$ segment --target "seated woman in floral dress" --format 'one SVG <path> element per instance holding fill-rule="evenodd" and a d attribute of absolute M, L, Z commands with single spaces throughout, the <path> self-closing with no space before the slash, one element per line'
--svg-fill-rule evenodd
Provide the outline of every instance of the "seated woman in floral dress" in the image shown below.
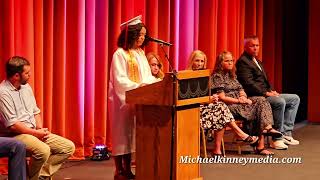
<path fill-rule="evenodd" d="M 268 101 L 262 96 L 257 96 L 248 98 L 240 83 L 237 81 L 235 73 L 235 65 L 233 57 L 231 53 L 232 52 L 224 51 L 217 57 L 214 73 L 212 76 L 212 86 L 219 87 L 223 89 L 218 95 L 220 100 L 226 103 L 234 117 L 246 120 L 247 121 L 251 121 L 257 126 L 253 129 L 253 134 L 259 135 L 259 142 L 256 148 L 256 153 L 263 155 L 270 155 L 274 153 L 264 148 L 264 135 L 269 135 L 275 137 L 280 137 L 283 135 L 281 133 L 272 128 L 273 120 L 272 112 L 271 107 Z"/>
<path fill-rule="evenodd" d="M 221 144 L 224 133 L 225 127 L 228 126 L 232 129 L 239 138 L 239 140 L 247 143 L 251 145 L 255 145 L 258 140 L 258 137 L 249 135 L 243 132 L 236 124 L 233 116 L 225 103 L 220 102 L 217 94 L 213 94 L 211 98 L 210 103 L 206 104 L 202 104 L 200 107 L 200 123 L 204 130 L 214 130 L 214 146 L 213 155 L 221 155 Z M 189 62 L 188 69 L 193 70 L 201 70 L 206 69 L 207 59 L 205 54 L 201 50 L 197 50 L 192 52 L 189 58 Z"/>

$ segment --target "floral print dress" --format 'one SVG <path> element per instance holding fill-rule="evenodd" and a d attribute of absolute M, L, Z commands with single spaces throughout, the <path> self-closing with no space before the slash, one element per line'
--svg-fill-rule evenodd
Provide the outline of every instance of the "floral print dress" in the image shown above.
<path fill-rule="evenodd" d="M 253 104 L 227 104 L 230 110 L 234 117 L 248 121 L 254 121 L 256 129 L 251 132 L 257 134 L 263 130 L 264 130 L 266 126 L 273 124 L 273 118 L 271 106 L 264 96 L 259 96 L 249 97 Z M 221 87 L 223 90 L 226 96 L 234 98 L 240 98 L 240 92 L 243 88 L 236 78 L 234 79 L 230 77 L 229 73 L 214 73 L 212 76 L 212 87 Z"/>
<path fill-rule="evenodd" d="M 235 120 L 234 119 L 233 116 L 226 104 L 222 102 L 218 102 L 214 103 L 204 104 L 200 105 L 200 123 L 201 127 L 205 130 L 219 130 L 223 129 L 226 125 L 228 123 Z"/>

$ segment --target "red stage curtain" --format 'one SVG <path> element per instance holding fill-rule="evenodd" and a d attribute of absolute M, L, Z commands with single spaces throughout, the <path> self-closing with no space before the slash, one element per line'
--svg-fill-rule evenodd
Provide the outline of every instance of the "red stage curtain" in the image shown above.
<path fill-rule="evenodd" d="M 107 107 L 108 70 L 112 55 L 116 48 L 117 38 L 120 32 L 119 24 L 141 13 L 148 28 L 151 36 L 172 42 L 175 46 L 165 48 L 175 69 L 181 70 L 186 68 L 189 54 L 196 49 L 203 50 L 208 56 L 210 69 L 214 67 L 216 54 L 225 49 L 231 51 L 237 59 L 242 52 L 244 36 L 250 34 L 259 35 L 262 46 L 260 55 L 266 64 L 267 70 L 273 82 L 280 88 L 281 83 L 279 63 L 275 64 L 281 56 L 281 46 L 279 41 L 279 22 L 276 17 L 280 10 L 275 0 L 268 1 L 258 0 L 218 0 L 206 1 L 190 0 L 186 1 L 172 0 L 157 0 L 153 1 L 141 0 L 79 0 L 75 1 L 67 0 L 0 0 L 0 40 L 1 44 L 0 53 L 1 65 L 0 78 L 5 79 L 4 66 L 7 59 L 14 55 L 24 56 L 31 62 L 33 75 L 30 82 L 34 90 L 38 104 L 42 111 L 44 125 L 54 132 L 72 140 L 78 146 L 74 157 L 82 158 L 91 154 L 91 148 L 96 144 L 106 144 L 111 147 Z M 165 57 L 158 45 L 152 43 L 146 48 L 146 52 L 154 51 Z M 165 70 L 168 71 L 168 64 L 165 60 Z"/>
<path fill-rule="evenodd" d="M 281 92 L 282 88 L 282 31 L 282 23 L 281 18 L 283 14 L 282 9 L 282 1 L 270 0 L 264 3 L 264 7 L 263 28 L 264 32 L 268 32 L 263 34 L 263 59 L 267 60 L 264 62 L 264 66 L 267 70 L 268 80 L 273 84 L 275 89 L 279 92 Z"/>

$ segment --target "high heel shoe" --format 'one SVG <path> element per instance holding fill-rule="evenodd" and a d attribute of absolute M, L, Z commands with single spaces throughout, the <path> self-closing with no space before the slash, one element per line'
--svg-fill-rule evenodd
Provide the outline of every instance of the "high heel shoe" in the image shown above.
<path fill-rule="evenodd" d="M 279 138 L 283 136 L 284 135 L 280 132 L 279 132 L 272 128 L 267 129 L 263 130 L 266 131 L 261 133 L 265 136 L 272 136 L 274 138 Z M 275 131 L 272 131 L 273 130 Z"/>

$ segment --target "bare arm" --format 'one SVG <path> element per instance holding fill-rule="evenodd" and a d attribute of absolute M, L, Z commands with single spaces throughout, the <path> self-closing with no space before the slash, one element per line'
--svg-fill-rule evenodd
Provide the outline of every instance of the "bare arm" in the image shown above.
<path fill-rule="evenodd" d="M 16 122 L 15 124 L 9 127 L 10 130 L 15 133 L 20 134 L 29 134 L 34 136 L 38 138 L 38 139 L 42 139 L 47 135 L 49 134 L 46 131 L 46 129 L 32 129 L 26 126 L 21 122 Z"/>
<path fill-rule="evenodd" d="M 35 121 L 36 119 L 36 129 L 42 129 L 43 127 L 42 119 L 41 118 L 40 114 L 36 114 L 35 116 L 34 114 Z"/>
<path fill-rule="evenodd" d="M 240 98 L 235 98 L 226 96 L 224 92 L 220 92 L 222 93 L 219 93 L 219 98 L 224 102 L 227 104 L 243 104 L 247 103 L 248 104 L 252 104 L 252 102 L 249 98 L 248 100 L 245 96 L 238 97 Z"/>
<path fill-rule="evenodd" d="M 217 95 L 219 95 L 219 99 L 225 103 L 228 104 L 233 104 L 240 103 L 239 99 L 226 96 L 224 92 L 222 92 Z"/>

